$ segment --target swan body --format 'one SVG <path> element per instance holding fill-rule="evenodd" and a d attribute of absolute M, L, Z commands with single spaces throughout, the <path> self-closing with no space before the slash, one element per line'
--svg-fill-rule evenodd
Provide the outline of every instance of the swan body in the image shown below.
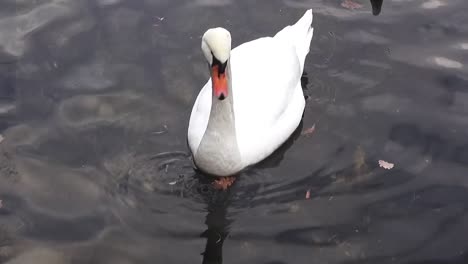
<path fill-rule="evenodd" d="M 229 32 L 222 28 L 211 28 L 203 35 L 201 48 L 210 67 L 211 77 L 201 90 L 193 106 L 188 127 L 188 144 L 193 156 L 194 163 L 201 171 L 216 176 L 232 176 L 247 167 L 263 160 L 271 154 L 286 141 L 299 125 L 304 111 L 305 101 L 300 81 L 313 34 L 312 22 L 313 18 L 312 10 L 307 10 L 303 16 L 293 25 L 285 27 L 273 37 L 263 37 L 242 44 L 231 50 L 231 37 Z"/>

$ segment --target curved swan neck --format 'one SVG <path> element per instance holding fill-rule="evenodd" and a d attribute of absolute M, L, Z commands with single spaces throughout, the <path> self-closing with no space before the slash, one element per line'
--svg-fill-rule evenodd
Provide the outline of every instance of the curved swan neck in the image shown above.
<path fill-rule="evenodd" d="M 220 114 L 223 118 L 224 122 L 229 121 L 235 128 L 235 118 L 233 106 L 234 105 L 232 87 L 232 79 L 230 61 L 228 61 L 226 69 L 226 74 L 228 89 L 228 96 L 224 100 L 220 100 L 215 96 L 214 89 L 212 89 L 212 102 L 210 114 L 210 120 L 217 118 Z"/>
<path fill-rule="evenodd" d="M 234 104 L 232 87 L 232 83 L 231 66 L 229 60 L 226 68 L 228 91 L 228 95 L 224 100 L 220 100 L 216 97 L 213 88 L 212 97 L 212 101 L 209 120 L 208 123 L 207 131 L 210 129 L 214 129 L 218 131 L 223 131 L 228 136 L 233 136 L 235 141 L 235 125 Z"/>
<path fill-rule="evenodd" d="M 232 173 L 239 170 L 241 164 L 241 160 L 237 142 L 234 108 L 230 63 L 228 62 L 227 70 L 228 91 L 228 95 L 224 100 L 220 100 L 213 94 L 210 114 L 208 124 L 195 156 L 195 161 L 198 166 L 206 169 L 208 173 L 220 176 L 228 176 Z"/>

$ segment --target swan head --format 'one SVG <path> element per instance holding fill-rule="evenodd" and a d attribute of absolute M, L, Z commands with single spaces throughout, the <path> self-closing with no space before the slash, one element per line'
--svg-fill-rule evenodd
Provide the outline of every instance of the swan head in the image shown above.
<path fill-rule="evenodd" d="M 226 70 L 230 56 L 231 48 L 231 36 L 228 30 L 220 27 L 209 29 L 203 34 L 201 48 L 206 59 L 210 67 L 211 76 L 214 96 L 220 100 L 224 100 L 228 95 L 228 81 L 226 75 Z"/>

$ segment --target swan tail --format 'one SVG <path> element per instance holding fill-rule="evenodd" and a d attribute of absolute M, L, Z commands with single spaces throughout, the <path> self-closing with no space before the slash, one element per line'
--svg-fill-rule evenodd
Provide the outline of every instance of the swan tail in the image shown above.
<path fill-rule="evenodd" d="M 279 38 L 292 43 L 296 50 L 301 66 L 301 71 L 303 71 L 305 58 L 308 54 L 310 50 L 310 46 L 313 35 L 314 28 L 312 26 L 313 18 L 313 14 L 312 9 L 308 9 L 305 13 L 294 25 L 287 26 L 276 34 L 274 38 Z"/>

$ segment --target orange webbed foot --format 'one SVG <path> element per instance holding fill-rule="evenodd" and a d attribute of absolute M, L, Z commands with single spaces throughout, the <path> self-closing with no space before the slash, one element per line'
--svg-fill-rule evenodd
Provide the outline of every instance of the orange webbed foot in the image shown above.
<path fill-rule="evenodd" d="M 226 177 L 219 177 L 218 179 L 214 180 L 213 185 L 215 189 L 223 190 L 227 190 L 235 181 L 235 177 L 233 176 L 228 176 Z"/>

